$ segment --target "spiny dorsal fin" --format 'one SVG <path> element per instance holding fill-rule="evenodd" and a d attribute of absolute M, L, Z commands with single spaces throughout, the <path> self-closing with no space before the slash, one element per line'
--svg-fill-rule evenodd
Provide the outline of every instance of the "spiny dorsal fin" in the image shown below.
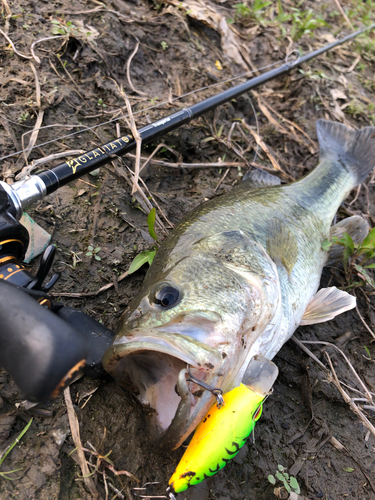
<path fill-rule="evenodd" d="M 298 258 L 298 243 L 296 237 L 286 224 L 277 218 L 273 218 L 270 222 L 268 227 L 267 244 L 267 250 L 270 256 L 276 265 L 283 265 L 290 276 L 290 274 Z"/>
<path fill-rule="evenodd" d="M 368 127 L 358 130 L 351 129 L 340 123 L 323 120 L 318 120 L 316 126 L 320 149 L 320 160 L 328 158 L 335 161 L 339 160 L 346 168 L 352 172 L 356 181 L 356 185 L 361 184 L 375 165 L 375 127 Z"/>
<path fill-rule="evenodd" d="M 347 218 L 332 226 L 330 232 L 330 237 L 342 238 L 344 233 L 348 233 L 351 237 L 354 243 L 361 243 L 367 235 L 370 229 L 370 227 L 366 220 L 356 214 L 354 216 Z M 343 259 L 344 246 L 336 244 L 329 249 L 329 257 L 326 266 L 330 266 Z"/>
<path fill-rule="evenodd" d="M 338 289 L 334 287 L 320 289 L 312 299 L 307 307 L 300 323 L 300 325 L 308 325 L 325 322 L 346 311 L 352 309 L 356 306 L 356 298 L 350 295 L 346 292 Z"/>
<path fill-rule="evenodd" d="M 243 180 L 245 182 L 251 183 L 252 186 L 257 187 L 269 187 L 282 184 L 280 178 L 260 169 L 256 168 L 250 171 L 249 171 L 244 175 Z"/>

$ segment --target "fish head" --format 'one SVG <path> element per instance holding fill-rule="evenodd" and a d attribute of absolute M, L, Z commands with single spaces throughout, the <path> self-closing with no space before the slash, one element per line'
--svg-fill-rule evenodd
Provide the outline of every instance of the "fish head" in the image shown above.
<path fill-rule="evenodd" d="M 162 445 L 172 449 L 178 447 L 197 426 L 213 403 L 213 397 L 210 391 L 204 390 L 194 379 L 224 391 L 241 382 L 240 377 L 245 370 L 251 347 L 272 319 L 280 299 L 280 292 L 276 269 L 262 246 L 242 231 L 230 231 L 203 238 L 194 244 L 185 255 L 174 261 L 160 249 L 151 267 L 139 294 L 130 304 L 121 319 L 117 335 L 112 346 L 108 349 L 103 359 L 104 368 L 124 386 L 134 391 L 141 402 L 150 405 L 154 410 L 154 433 Z M 194 378 L 189 380 L 187 365 Z"/>

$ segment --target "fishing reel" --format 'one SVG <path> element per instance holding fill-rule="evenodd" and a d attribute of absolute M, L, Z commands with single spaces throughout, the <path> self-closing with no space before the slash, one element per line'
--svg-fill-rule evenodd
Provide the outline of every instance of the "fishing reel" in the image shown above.
<path fill-rule="evenodd" d="M 55 249 L 54 245 L 49 245 L 44 253 L 38 270 L 35 276 L 27 270 L 23 262 L 29 243 L 29 232 L 18 220 L 19 215 L 4 183 L 0 182 L 0 364 L 11 376 L 27 398 L 31 401 L 43 402 L 55 397 L 74 379 L 81 373 L 96 379 L 104 376 L 105 372 L 101 364 L 101 357 L 112 341 L 114 333 L 83 312 L 54 301 L 47 293 L 61 276 L 57 273 L 45 284 L 54 259 Z"/>

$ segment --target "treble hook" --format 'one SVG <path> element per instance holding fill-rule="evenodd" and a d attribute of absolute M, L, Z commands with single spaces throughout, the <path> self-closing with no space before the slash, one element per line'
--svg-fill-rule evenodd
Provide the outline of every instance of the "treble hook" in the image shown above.
<path fill-rule="evenodd" d="M 136 493 L 137 490 L 138 492 L 142 491 L 146 492 L 148 486 L 151 486 L 156 485 L 161 483 L 159 482 L 147 482 L 141 487 L 136 487 L 132 488 L 134 495 L 140 498 L 149 499 L 163 499 L 176 500 L 176 499 L 175 495 L 171 492 L 169 486 L 166 491 L 166 492 L 168 496 L 164 495 L 144 495 Z"/>
<path fill-rule="evenodd" d="M 190 378 L 186 379 L 186 380 L 194 383 L 209 391 L 210 392 L 215 396 L 216 400 L 217 408 L 219 409 L 223 406 L 225 405 L 224 399 L 222 395 L 223 391 L 219 388 L 215 388 L 198 379 L 191 374 L 189 365 L 187 365 L 187 370 Z"/>

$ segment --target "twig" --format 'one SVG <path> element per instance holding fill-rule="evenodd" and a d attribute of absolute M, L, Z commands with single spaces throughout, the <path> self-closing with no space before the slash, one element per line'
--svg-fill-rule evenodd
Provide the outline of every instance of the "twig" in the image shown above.
<path fill-rule="evenodd" d="M 108 484 L 109 488 L 113 490 L 116 495 L 122 500 L 125 500 L 125 496 L 113 485 L 109 482 Z"/>
<path fill-rule="evenodd" d="M 311 344 L 319 344 L 334 348 L 335 349 L 342 355 L 355 377 L 366 393 L 368 397 L 368 400 L 372 402 L 372 396 L 371 394 L 359 376 L 351 363 L 347 357 L 342 350 L 335 345 L 331 343 L 323 341 L 304 341 L 301 343 L 306 344 L 304 343 Z"/>
<path fill-rule="evenodd" d="M 248 163 L 242 162 L 224 162 L 202 163 L 189 163 L 179 162 L 175 163 L 167 162 L 163 160 L 159 160 L 149 157 L 145 157 L 141 156 L 141 160 L 149 162 L 158 165 L 173 168 L 183 168 L 187 169 L 204 168 L 213 168 L 220 167 L 218 168 L 227 167 L 246 167 Z M 136 156 L 128 152 L 127 157 L 134 159 Z M 141 171 L 144 169 L 145 165 L 142 164 Z M 263 168 L 259 165 L 253 165 L 259 168 Z"/>
<path fill-rule="evenodd" d="M 356 310 L 362 322 L 366 328 L 370 333 L 374 339 L 375 341 L 375 335 L 374 333 L 367 324 L 359 311 L 358 307 L 356 305 Z"/>
<path fill-rule="evenodd" d="M 34 65 L 30 60 L 30 65 L 33 72 L 35 78 L 36 96 L 36 100 L 37 106 L 39 110 L 36 122 L 33 130 L 30 137 L 29 143 L 27 147 L 24 152 L 24 157 L 26 164 L 29 155 L 35 144 L 37 140 L 40 128 L 43 120 L 44 112 L 41 108 L 41 94 L 39 81 L 37 73 Z M 24 149 L 24 134 L 22 137 L 22 146 Z"/>
<path fill-rule="evenodd" d="M 55 297 L 71 297 L 75 298 L 88 297 L 92 297 L 96 296 L 105 291 L 113 287 L 115 283 L 108 283 L 108 284 L 102 287 L 98 290 L 95 292 L 81 292 L 83 293 L 77 292 L 70 293 L 66 292 L 53 292 L 49 294 Z M 127 277 L 129 273 L 130 272 L 126 271 L 117 279 L 117 283 L 121 281 Z"/>
<path fill-rule="evenodd" d="M 132 83 L 130 76 L 130 65 L 133 58 L 137 52 L 139 47 L 139 41 L 135 36 L 136 41 L 136 45 L 133 51 L 129 57 L 127 62 L 126 64 L 126 68 L 127 80 L 132 91 L 142 96 L 148 97 L 147 94 L 141 91 L 136 90 L 133 84 Z"/>
<path fill-rule="evenodd" d="M 10 44 L 15 53 L 19 56 L 23 58 L 31 60 L 32 58 L 33 60 L 33 56 L 28 56 L 24 54 L 23 54 L 17 50 L 14 44 L 7 34 L 3 31 L 0 28 L 0 34 L 2 34 Z"/>
<path fill-rule="evenodd" d="M 214 190 L 214 192 L 215 194 L 217 190 L 226 177 L 229 172 L 230 168 L 227 168 L 224 174 L 217 185 Z"/>
<path fill-rule="evenodd" d="M 9 29 L 10 21 L 12 14 L 11 10 L 7 2 L 7 0 L 2 0 L 2 1 L 6 15 L 5 25 L 4 27 L 5 33 L 8 33 Z"/>
<path fill-rule="evenodd" d="M 344 18 L 346 22 L 353 32 L 355 31 L 355 30 L 352 24 L 347 16 L 344 11 L 339 1 L 340 0 L 334 0 L 341 14 Z"/>
<path fill-rule="evenodd" d="M 297 345 L 317 363 L 318 363 L 321 368 L 327 373 L 329 373 L 329 371 L 326 367 L 310 350 L 299 340 L 293 336 L 292 336 L 290 340 L 291 340 Z"/>
<path fill-rule="evenodd" d="M 133 137 L 136 142 L 136 152 L 135 167 L 133 184 L 132 193 L 133 195 L 139 188 L 138 180 L 139 178 L 140 164 L 141 148 L 142 140 L 140 135 L 137 129 L 131 107 L 130 103 L 128 99 L 124 93 L 124 98 L 129 116 Z"/>
<path fill-rule="evenodd" d="M 62 38 L 69 39 L 69 36 L 67 35 L 55 35 L 57 36 L 53 36 L 40 39 L 36 41 L 31 45 L 30 50 L 31 53 L 36 62 L 40 64 L 41 62 L 40 58 L 36 55 L 34 51 L 34 47 L 38 44 L 44 41 L 52 40 L 53 39 Z"/>
<path fill-rule="evenodd" d="M 99 495 L 97 491 L 93 480 L 90 474 L 86 460 L 84 454 L 80 437 L 79 424 L 78 419 L 74 410 L 69 387 L 65 387 L 64 394 L 68 415 L 71 432 L 74 444 L 76 448 L 78 458 L 80 467 L 82 472 L 84 482 L 89 491 L 94 498 L 97 499 Z"/>
<path fill-rule="evenodd" d="M 170 226 L 172 228 L 174 227 L 173 223 L 168 219 L 159 205 L 155 198 L 149 190 L 147 186 L 141 177 L 140 176 L 140 180 L 142 184 L 151 198 L 154 203 L 158 209 L 165 220 Z"/>
<path fill-rule="evenodd" d="M 341 386 L 329 355 L 326 351 L 325 354 L 328 361 L 333 375 L 335 384 L 337 388 L 343 397 L 346 403 L 348 403 L 353 412 L 356 413 L 366 428 L 375 436 L 375 428 L 367 418 L 361 411 L 344 390 Z"/>
<path fill-rule="evenodd" d="M 161 148 L 165 148 L 181 160 L 182 158 L 182 156 L 165 144 L 163 143 L 161 143 L 155 148 L 151 155 L 147 158 L 145 162 L 140 169 L 140 174 L 142 171 L 148 164 L 153 158 L 156 154 Z M 134 157 L 134 155 L 131 156 Z"/>
<path fill-rule="evenodd" d="M 43 158 L 37 159 L 38 160 L 33 160 L 31 164 L 23 168 L 21 172 L 15 176 L 16 180 L 21 180 L 29 175 L 36 168 L 43 164 L 48 163 L 56 159 L 63 158 L 69 156 L 73 156 L 85 154 L 86 150 L 70 150 L 68 151 L 62 152 L 49 155 Z"/>

